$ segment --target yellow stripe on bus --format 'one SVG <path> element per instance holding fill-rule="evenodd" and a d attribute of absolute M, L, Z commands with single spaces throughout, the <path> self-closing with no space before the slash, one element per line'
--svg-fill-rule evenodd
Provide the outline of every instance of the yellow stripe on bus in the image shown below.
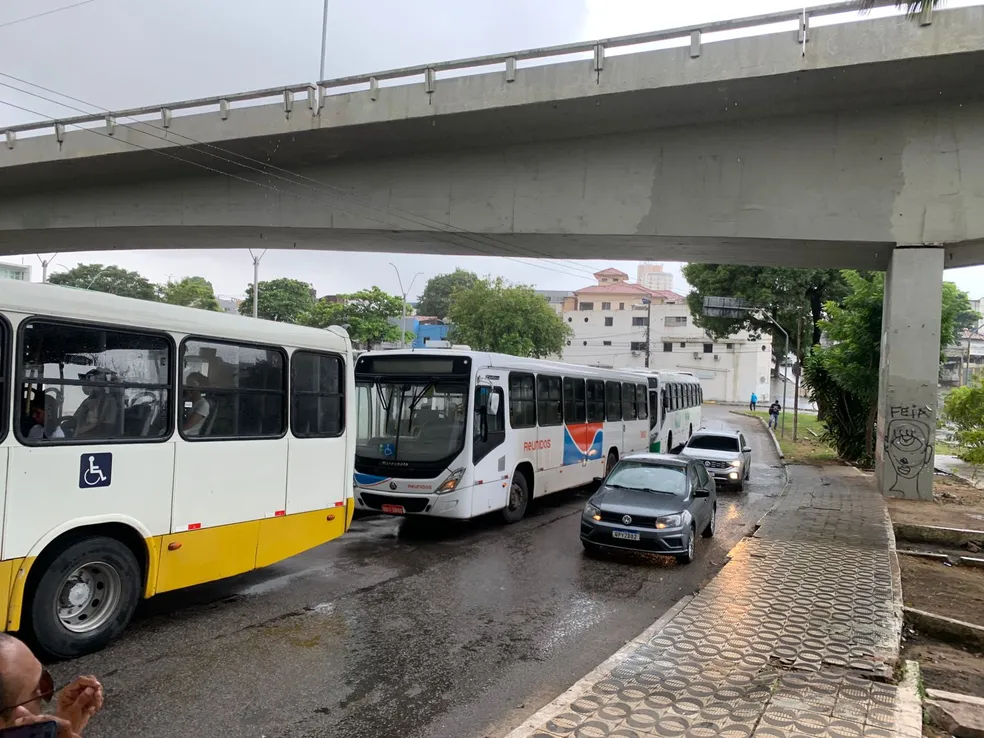
<path fill-rule="evenodd" d="M 351 525 L 355 510 L 354 498 L 348 498 L 344 506 L 147 538 L 148 573 L 143 596 L 147 598 L 157 594 L 224 578 L 267 566 L 318 546 L 342 535 Z M 0 613 L 6 612 L 6 630 L 15 631 L 20 629 L 26 580 L 35 557 L 0 561 Z M 169 550 L 170 544 L 178 544 L 174 550 Z"/>

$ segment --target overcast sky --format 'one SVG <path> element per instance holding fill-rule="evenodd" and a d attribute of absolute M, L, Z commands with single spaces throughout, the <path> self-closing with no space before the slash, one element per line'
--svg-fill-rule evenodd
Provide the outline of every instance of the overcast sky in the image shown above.
<path fill-rule="evenodd" d="M 4 27 L 6 23 L 71 4 L 79 0 L 1 0 L 0 5 L 0 70 L 91 103 L 95 109 L 117 109 L 316 80 L 318 76 L 323 2 L 317 0 L 101 0 Z M 683 3 L 658 0 L 350 0 L 330 0 L 326 77 L 336 77 L 435 61 L 628 34 L 802 7 L 802 0 L 693 0 Z M 399 285 L 391 261 L 400 268 L 405 288 L 416 272 L 420 272 L 410 294 L 416 294 L 429 277 L 458 266 L 547 289 L 575 289 L 591 282 L 590 273 L 611 264 L 604 262 L 513 261 L 487 257 L 452 257 L 269 251 L 262 261 L 261 279 L 289 276 L 311 281 L 320 294 L 346 292 L 375 284 L 396 294 Z M 252 277 L 252 263 L 246 251 L 134 252 L 124 253 L 79 253 L 56 256 L 52 266 L 59 271 L 81 262 L 101 261 L 137 270 L 155 282 L 197 273 L 210 279 L 220 295 L 241 294 Z M 74 115 L 78 112 L 0 86 L 0 126 L 45 117 Z M 975 297 L 984 296 L 984 267 L 948 271 L 946 276 Z M 665 267 L 675 273 L 678 292 L 686 289 L 677 263 Z M 616 266 L 634 276 L 636 262 L 615 262 Z M 38 116 L 8 107 L 4 100 L 42 113 Z M 36 266 L 36 280 L 41 278 L 36 256 L 22 257 Z M 975 0 L 950 0 L 949 6 L 969 4 Z"/>

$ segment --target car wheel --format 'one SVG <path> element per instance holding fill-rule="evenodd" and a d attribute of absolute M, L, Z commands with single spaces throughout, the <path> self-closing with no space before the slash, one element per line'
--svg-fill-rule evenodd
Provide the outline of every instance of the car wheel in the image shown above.
<path fill-rule="evenodd" d="M 735 489 L 739 492 L 743 492 L 744 491 L 744 487 L 745 481 L 743 477 L 737 484 Z"/>
<path fill-rule="evenodd" d="M 62 659 L 75 658 L 101 649 L 121 633 L 131 618 L 138 604 L 142 582 L 141 569 L 133 553 L 126 545 L 112 538 L 99 536 L 80 540 L 68 546 L 52 560 L 38 581 L 28 604 L 28 625 L 38 645 L 51 655 Z"/>
<path fill-rule="evenodd" d="M 703 537 L 710 538 L 714 536 L 716 525 L 716 504 L 712 509 L 710 519 L 706 527 L 702 533 Z"/>
<path fill-rule="evenodd" d="M 502 511 L 502 517 L 507 524 L 511 524 L 519 521 L 524 517 L 528 504 L 529 498 L 529 493 L 526 479 L 523 474 L 516 472 L 510 486 L 509 496 L 506 507 Z"/>
<path fill-rule="evenodd" d="M 686 553 L 676 556 L 678 563 L 683 564 L 690 564 L 695 558 L 696 532 L 695 528 L 691 526 L 688 544 L 688 548 Z"/>
<path fill-rule="evenodd" d="M 606 468 L 605 470 L 606 476 L 608 475 L 617 463 L 618 459 L 617 453 L 613 450 L 609 452 L 606 463 Z"/>

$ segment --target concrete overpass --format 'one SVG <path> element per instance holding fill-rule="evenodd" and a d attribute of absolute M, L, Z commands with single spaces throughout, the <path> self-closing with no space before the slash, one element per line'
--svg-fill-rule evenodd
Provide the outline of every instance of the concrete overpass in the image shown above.
<path fill-rule="evenodd" d="M 938 325 L 941 269 L 984 261 L 984 7 L 952 8 L 915 21 L 895 16 L 820 26 L 818 20 L 848 10 L 851 2 L 808 11 L 385 72 L 372 75 L 9 128 L 0 151 L 0 254 L 101 249 L 270 246 L 536 257 L 658 259 L 798 266 L 871 268 L 889 270 L 881 406 L 879 471 L 886 492 L 926 495 L 933 467 L 925 461 L 891 474 L 889 420 L 911 436 L 925 419 L 934 428 L 937 367 L 932 325 Z M 612 51 L 681 39 L 685 45 L 613 56 Z M 760 26 L 760 35 L 711 42 L 717 34 Z M 522 66 L 584 52 L 592 58 Z"/>

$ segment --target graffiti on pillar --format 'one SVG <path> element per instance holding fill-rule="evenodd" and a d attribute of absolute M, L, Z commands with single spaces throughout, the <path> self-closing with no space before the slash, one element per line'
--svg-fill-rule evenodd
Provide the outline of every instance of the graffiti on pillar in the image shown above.
<path fill-rule="evenodd" d="M 930 421 L 932 417 L 930 409 L 924 406 L 890 406 L 890 418 L 884 436 L 885 452 L 889 457 L 897 478 L 890 489 L 902 495 L 911 496 L 920 494 L 920 478 L 927 467 L 931 467 L 934 450 L 934 434 Z"/>

